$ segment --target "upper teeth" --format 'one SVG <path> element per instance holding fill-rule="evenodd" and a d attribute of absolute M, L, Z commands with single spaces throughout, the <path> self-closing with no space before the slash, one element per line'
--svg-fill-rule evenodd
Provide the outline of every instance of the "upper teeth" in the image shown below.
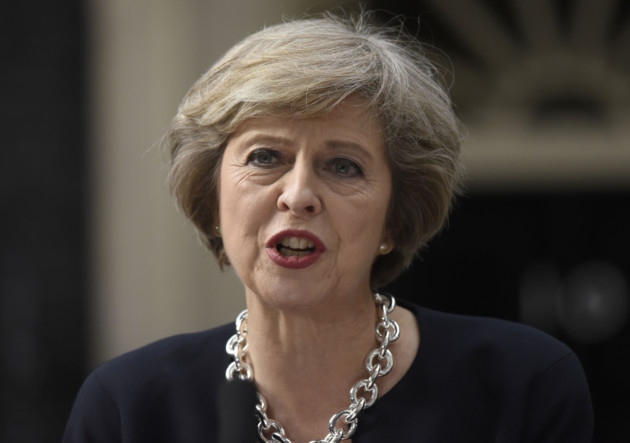
<path fill-rule="evenodd" d="M 283 238 L 280 244 L 285 247 L 293 249 L 309 249 L 314 248 L 314 243 L 308 239 L 296 237 L 290 237 L 286 238 Z"/>

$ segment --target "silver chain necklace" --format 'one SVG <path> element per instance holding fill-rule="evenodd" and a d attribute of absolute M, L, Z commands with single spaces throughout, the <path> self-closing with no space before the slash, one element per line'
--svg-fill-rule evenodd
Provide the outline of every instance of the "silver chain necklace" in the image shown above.
<path fill-rule="evenodd" d="M 377 378 L 387 375 L 393 367 L 393 357 L 391 352 L 388 348 L 390 343 L 398 339 L 401 331 L 397 322 L 389 318 L 396 305 L 394 297 L 389 294 L 374 293 L 375 302 L 380 311 L 380 316 L 375 329 L 378 344 L 368 355 L 365 362 L 368 377 L 357 382 L 350 390 L 350 405 L 345 409 L 334 414 L 329 421 L 329 432 L 323 439 L 311 441 L 310 443 L 337 443 L 343 440 L 348 440 L 355 432 L 358 424 L 357 415 L 363 410 L 373 405 L 378 396 Z M 226 345 L 226 352 L 234 358 L 226 370 L 226 380 L 232 380 L 235 376 L 240 379 L 253 381 L 254 377 L 251 364 L 247 362 L 247 310 L 243 310 L 236 318 L 236 332 L 228 341 Z M 258 403 L 256 407 L 256 413 L 258 420 L 258 435 L 264 443 L 293 443 L 286 435 L 284 428 L 276 421 L 267 416 L 267 403 L 264 397 L 258 392 Z"/>

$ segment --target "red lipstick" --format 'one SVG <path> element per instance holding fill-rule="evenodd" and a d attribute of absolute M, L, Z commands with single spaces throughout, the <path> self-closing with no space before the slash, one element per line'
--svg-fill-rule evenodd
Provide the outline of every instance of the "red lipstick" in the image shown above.
<path fill-rule="evenodd" d="M 291 269 L 300 269 L 308 267 L 317 261 L 326 249 L 322 241 L 315 235 L 309 231 L 301 230 L 284 230 L 272 236 L 266 243 L 266 250 L 268 255 L 273 262 L 279 266 Z"/>

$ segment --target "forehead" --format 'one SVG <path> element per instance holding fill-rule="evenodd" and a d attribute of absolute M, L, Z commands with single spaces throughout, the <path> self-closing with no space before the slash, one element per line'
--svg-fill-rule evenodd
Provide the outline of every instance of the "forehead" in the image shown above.
<path fill-rule="evenodd" d="M 261 115 L 247 119 L 240 124 L 230 138 L 232 140 L 254 135 L 273 137 L 275 133 L 279 136 L 315 136 L 323 138 L 347 140 L 374 147 L 383 147 L 383 135 L 382 126 L 375 113 L 366 100 L 350 96 L 330 110 L 309 115 L 295 115 L 288 113 L 284 115 Z"/>

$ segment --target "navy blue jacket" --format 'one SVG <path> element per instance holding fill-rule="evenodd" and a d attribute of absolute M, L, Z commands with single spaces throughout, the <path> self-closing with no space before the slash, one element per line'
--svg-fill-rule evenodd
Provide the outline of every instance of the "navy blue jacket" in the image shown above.
<path fill-rule="evenodd" d="M 411 368 L 396 386 L 359 415 L 359 424 L 352 443 L 401 442 L 438 443 L 498 442 L 505 443 L 587 443 L 592 441 L 593 416 L 588 387 L 581 365 L 575 354 L 563 343 L 533 328 L 501 320 L 447 314 L 400 302 L 416 314 L 422 334 L 420 348 Z M 234 324 L 229 324 L 209 331 L 170 337 L 113 359 L 96 369 L 86 380 L 77 397 L 65 433 L 63 443 L 124 443 L 212 443 L 218 440 L 218 414 L 217 393 L 229 361 L 224 345 L 234 331 Z"/>

